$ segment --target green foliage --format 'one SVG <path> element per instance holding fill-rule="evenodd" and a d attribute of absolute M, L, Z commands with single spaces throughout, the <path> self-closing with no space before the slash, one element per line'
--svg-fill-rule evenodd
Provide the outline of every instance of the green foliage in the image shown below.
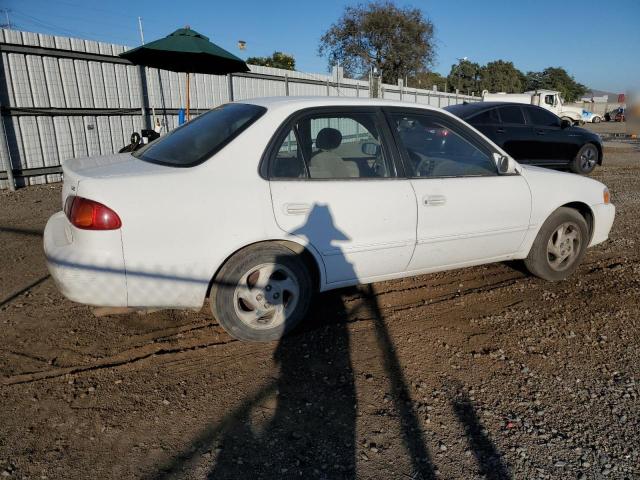
<path fill-rule="evenodd" d="M 574 102 L 588 90 L 586 86 L 578 82 L 562 67 L 549 67 L 541 72 L 527 72 L 525 80 L 525 90 L 547 89 L 559 91 L 566 102 Z"/>
<path fill-rule="evenodd" d="M 451 91 L 459 90 L 460 92 L 465 94 L 473 92 L 479 93 L 480 91 L 481 75 L 482 69 L 479 64 L 462 58 L 457 64 L 452 65 L 449 75 L 447 77 L 447 81 Z"/>
<path fill-rule="evenodd" d="M 428 89 L 432 89 L 435 84 L 439 92 L 440 91 L 445 91 L 447 82 L 447 78 L 436 72 L 420 72 L 412 76 L 408 76 L 407 81 L 407 86 L 413 88 Z"/>
<path fill-rule="evenodd" d="M 523 91 L 523 74 L 514 66 L 512 62 L 500 60 L 487 63 L 480 71 L 481 79 L 481 90 L 486 90 L 494 92 L 519 93 Z"/>
<path fill-rule="evenodd" d="M 374 67 L 382 76 L 382 80 L 387 83 L 396 83 L 398 79 L 424 71 L 432 64 L 435 57 L 434 37 L 434 27 L 431 21 L 425 18 L 420 9 L 408 7 L 400 8 L 390 1 L 382 0 L 366 4 L 345 7 L 342 17 L 327 30 L 321 38 L 319 54 L 327 57 L 330 67 L 339 63 L 343 67 L 346 74 L 355 78 L 366 74 Z"/>
<path fill-rule="evenodd" d="M 267 57 L 249 57 L 246 61 L 246 63 L 254 65 L 284 69 L 289 70 L 295 70 L 295 60 L 293 56 L 283 53 L 284 52 L 275 51 L 271 56 Z"/>

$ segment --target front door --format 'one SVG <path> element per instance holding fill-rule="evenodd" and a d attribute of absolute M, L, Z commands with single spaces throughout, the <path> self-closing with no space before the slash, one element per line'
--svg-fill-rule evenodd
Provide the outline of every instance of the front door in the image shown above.
<path fill-rule="evenodd" d="M 537 139 L 534 159 L 536 164 L 545 165 L 556 165 L 560 163 L 566 163 L 572 158 L 570 145 L 571 141 L 570 133 L 561 128 L 561 120 L 557 115 L 540 107 L 534 106 L 526 106 L 524 108 L 527 115 L 527 122 L 530 127 L 535 133 Z"/>
<path fill-rule="evenodd" d="M 416 111 L 393 109 L 389 116 L 405 158 L 405 166 L 416 194 L 418 206 L 417 245 L 408 270 L 413 271 L 456 267 L 505 258 L 519 249 L 528 228 L 531 208 L 531 195 L 526 181 L 519 175 L 498 175 L 490 145 L 461 122 L 436 113 L 425 114 Z"/>
<path fill-rule="evenodd" d="M 332 287 L 404 272 L 414 251 L 416 230 L 416 203 L 410 180 L 398 177 L 390 148 L 385 140 L 389 135 L 381 112 L 375 109 L 341 107 L 339 111 L 323 109 L 301 114 L 284 126 L 270 159 L 269 175 L 274 215 L 281 230 L 311 244 L 321 256 L 325 266 L 327 283 Z"/>

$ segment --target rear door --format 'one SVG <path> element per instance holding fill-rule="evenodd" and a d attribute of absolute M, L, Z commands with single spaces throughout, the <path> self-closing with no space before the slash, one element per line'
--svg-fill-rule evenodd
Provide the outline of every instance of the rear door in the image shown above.
<path fill-rule="evenodd" d="M 283 231 L 309 243 L 321 256 L 325 266 L 327 282 L 332 287 L 383 277 L 405 271 L 415 247 L 416 227 L 416 203 L 411 181 L 399 175 L 394 158 L 398 154 L 391 147 L 390 134 L 381 110 L 376 108 L 341 107 L 303 111 L 284 125 L 270 148 L 269 161 L 269 176 L 274 216 L 279 226 Z"/>
<path fill-rule="evenodd" d="M 497 108 L 498 113 L 501 121 L 500 125 L 496 130 L 496 135 L 500 140 L 498 143 L 506 152 L 519 162 L 526 163 L 530 163 L 536 155 L 535 151 L 537 147 L 535 133 L 526 123 L 523 111 L 521 105 L 506 105 Z"/>

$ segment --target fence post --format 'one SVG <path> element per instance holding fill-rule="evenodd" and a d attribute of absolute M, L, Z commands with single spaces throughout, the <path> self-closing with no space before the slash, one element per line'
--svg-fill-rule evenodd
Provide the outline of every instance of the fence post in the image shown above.
<path fill-rule="evenodd" d="M 233 77 L 231 73 L 227 74 L 227 83 L 229 95 L 229 100 L 230 102 L 234 101 L 233 81 Z"/>
<path fill-rule="evenodd" d="M 400 101 L 403 101 L 403 91 L 404 83 L 403 79 L 398 79 Z"/>
<path fill-rule="evenodd" d="M 288 74 L 285 73 L 284 79 L 285 83 L 285 95 L 288 96 L 289 96 L 289 85 Z"/>
<path fill-rule="evenodd" d="M 150 122 L 150 118 L 147 117 L 147 111 L 149 108 L 149 100 L 147 80 L 146 71 L 146 67 L 142 65 L 138 66 L 139 71 L 140 91 L 141 103 L 141 107 L 142 125 L 147 129 L 151 128 Z"/>
<path fill-rule="evenodd" d="M 330 96 L 330 82 L 328 78 L 326 82 L 327 96 Z"/>
<path fill-rule="evenodd" d="M 359 97 L 359 83 L 356 83 L 356 97 Z"/>
<path fill-rule="evenodd" d="M 7 181 L 9 185 L 9 189 L 12 191 L 16 190 L 15 180 L 14 180 L 12 164 L 11 153 L 9 148 L 9 144 L 4 121 L 4 116 L 2 113 L 2 109 L 0 104 L 0 121 L 2 124 L 2 133 L 3 137 L 2 140 L 5 144 L 7 155 L 6 169 L 7 175 Z"/>

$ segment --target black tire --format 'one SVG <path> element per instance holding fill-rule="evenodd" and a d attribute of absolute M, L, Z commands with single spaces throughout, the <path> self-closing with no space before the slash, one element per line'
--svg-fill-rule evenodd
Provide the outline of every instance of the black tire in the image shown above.
<path fill-rule="evenodd" d="M 526 268 L 534 275 L 549 281 L 558 281 L 563 280 L 572 274 L 578 267 L 585 253 L 590 239 L 588 226 L 586 220 L 576 209 L 561 207 L 551 214 L 541 228 L 525 261 Z M 561 264 L 556 267 L 552 266 L 559 257 L 554 258 L 554 254 L 549 251 L 549 244 L 558 238 L 556 232 L 563 225 L 572 225 L 579 238 L 577 246 L 572 240 L 570 248 L 576 253 L 566 264 Z"/>
<path fill-rule="evenodd" d="M 313 294 L 313 283 L 309 269 L 302 256 L 283 245 L 276 243 L 264 243 L 248 247 L 235 254 L 225 263 L 216 276 L 210 294 L 210 301 L 213 314 L 220 324 L 232 337 L 241 340 L 264 342 L 278 340 L 298 324 L 306 316 Z M 253 270 L 265 265 L 275 265 L 275 269 L 264 289 L 251 286 L 249 280 L 255 273 L 248 275 Z M 279 280 L 275 276 L 290 277 L 299 287 L 293 302 L 293 293 L 283 291 L 279 300 L 267 297 L 275 294 Z M 246 283 L 250 288 L 244 292 L 262 291 L 261 303 L 250 303 L 236 296 Z M 278 324 L 269 325 L 279 314 L 269 315 L 269 307 L 282 308 L 284 321 Z M 241 315 L 260 317 L 251 322 L 241 319 Z M 250 301 L 258 302 L 255 295 Z M 284 298 L 287 292 L 290 298 Z M 285 311 L 291 306 L 290 312 Z M 268 309 L 263 312 L 262 308 Z"/>
<path fill-rule="evenodd" d="M 571 125 L 575 125 L 573 124 L 575 123 L 573 119 L 569 117 L 561 117 L 561 120 L 565 120 L 569 122 L 570 122 Z"/>
<path fill-rule="evenodd" d="M 577 174 L 584 175 L 590 174 L 595 168 L 599 160 L 599 152 L 596 146 L 590 142 L 581 147 L 575 157 L 571 162 L 569 166 L 571 171 Z"/>
<path fill-rule="evenodd" d="M 601 122 L 601 118 L 599 116 L 595 116 L 593 119 L 593 123 L 599 123 Z"/>

